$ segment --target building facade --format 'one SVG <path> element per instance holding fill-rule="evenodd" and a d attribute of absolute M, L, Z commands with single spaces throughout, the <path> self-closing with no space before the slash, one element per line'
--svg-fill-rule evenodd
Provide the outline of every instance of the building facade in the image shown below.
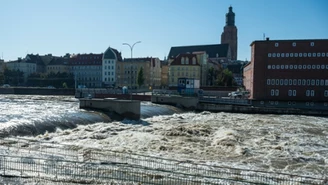
<path fill-rule="evenodd" d="M 94 54 L 90 53 L 92 54 L 82 54 L 72 55 L 69 60 L 70 70 L 74 75 L 75 83 L 75 89 L 79 86 L 84 86 L 90 88 L 97 88 L 102 87 L 102 62 L 103 54 Z"/>
<path fill-rule="evenodd" d="M 6 62 L 6 67 L 10 70 L 18 70 L 22 72 L 23 72 L 24 83 L 28 82 L 27 81 L 28 76 L 33 73 L 36 73 L 37 71 L 37 63 L 36 63 L 33 61 L 19 58 L 19 59 L 14 61 Z"/>
<path fill-rule="evenodd" d="M 226 25 L 225 25 L 223 33 L 221 35 L 221 44 L 229 44 L 231 51 L 231 59 L 233 60 L 237 60 L 237 52 L 238 44 L 237 46 L 238 41 L 237 32 L 237 28 L 235 24 L 235 14 L 232 10 L 232 9 L 231 5 L 229 8 L 229 12 L 226 15 Z"/>
<path fill-rule="evenodd" d="M 132 58 L 124 59 L 123 62 L 119 62 L 118 69 L 118 75 L 117 73 L 119 87 L 120 86 L 126 86 L 130 88 L 135 89 L 139 88 L 137 80 L 138 76 L 138 73 L 142 67 L 143 70 L 144 78 L 144 83 L 142 87 L 139 87 L 141 88 L 156 88 L 160 86 L 161 84 L 161 66 L 160 61 L 158 58 L 148 57 L 146 58 Z"/>
<path fill-rule="evenodd" d="M 196 80 L 200 80 L 201 76 L 201 67 L 200 65 L 196 54 L 181 54 L 176 57 L 173 60 L 170 64 L 169 69 L 169 86 L 172 87 L 177 87 L 178 85 L 178 79 L 181 78 L 191 78 Z"/>
<path fill-rule="evenodd" d="M 165 61 L 161 61 L 161 88 L 167 88 L 168 86 L 168 78 L 169 74 L 168 73 L 169 69 L 168 62 L 167 60 L 163 60 Z"/>
<path fill-rule="evenodd" d="M 110 47 L 109 46 L 103 55 L 102 60 L 102 82 L 104 87 L 115 87 L 117 84 L 117 80 L 120 75 L 117 73 L 119 66 L 119 62 L 122 62 L 122 58 L 121 53 L 116 50 L 116 49 Z"/>
<path fill-rule="evenodd" d="M 46 67 L 46 71 L 48 74 L 51 73 L 70 73 L 69 62 L 69 58 L 65 57 L 53 57 L 52 59 Z"/>
<path fill-rule="evenodd" d="M 316 40 L 269 40 L 267 37 L 267 40 L 261 41 L 254 41 L 251 45 L 251 61 L 244 68 L 244 85 L 246 89 L 250 91 L 250 98 L 256 100 L 270 100 L 272 104 L 279 104 L 279 101 L 285 101 L 292 105 L 298 105 L 313 106 L 318 103 L 328 106 L 328 39 Z"/>

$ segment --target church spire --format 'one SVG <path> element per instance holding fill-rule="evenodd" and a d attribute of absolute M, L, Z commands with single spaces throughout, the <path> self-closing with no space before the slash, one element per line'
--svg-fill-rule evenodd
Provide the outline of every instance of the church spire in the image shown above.
<path fill-rule="evenodd" d="M 235 26 L 235 14 L 232 10 L 232 6 L 229 7 L 229 11 L 230 12 L 226 13 L 226 26 Z"/>

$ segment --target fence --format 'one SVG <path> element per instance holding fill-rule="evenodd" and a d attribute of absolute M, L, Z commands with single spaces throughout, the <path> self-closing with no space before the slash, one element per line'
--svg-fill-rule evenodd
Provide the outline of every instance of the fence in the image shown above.
<path fill-rule="evenodd" d="M 62 145 L 43 142 L 34 142 L 30 140 L 12 140 L 6 139 L 0 142 L 0 183 L 25 184 L 38 182 L 53 184 L 55 183 L 66 184 L 162 184 L 166 185 L 173 184 L 185 185 L 230 184 L 236 185 L 247 184 L 323 184 L 327 183 L 324 179 L 280 173 L 271 173 L 263 171 L 248 170 L 226 167 L 214 166 L 203 164 L 197 164 L 190 161 L 182 161 L 138 154 L 91 148 L 83 148 L 71 145 Z"/>

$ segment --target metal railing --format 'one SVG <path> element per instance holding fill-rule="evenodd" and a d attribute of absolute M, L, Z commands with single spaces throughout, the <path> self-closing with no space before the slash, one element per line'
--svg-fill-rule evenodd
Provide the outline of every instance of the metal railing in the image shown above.
<path fill-rule="evenodd" d="M 17 140 L 4 139 L 0 144 L 0 183 L 6 183 L 13 179 L 23 182 L 62 182 L 66 183 L 107 184 L 111 182 L 119 184 L 128 183 L 151 184 L 255 184 L 325 184 L 327 179 L 316 177 L 299 176 L 294 174 L 272 173 L 263 171 L 239 169 L 235 168 L 202 164 L 198 164 L 191 161 L 183 161 L 163 158 L 132 153 L 127 153 L 95 148 L 84 148 L 76 146 L 55 144 L 44 142 L 35 142 L 23 139 Z"/>

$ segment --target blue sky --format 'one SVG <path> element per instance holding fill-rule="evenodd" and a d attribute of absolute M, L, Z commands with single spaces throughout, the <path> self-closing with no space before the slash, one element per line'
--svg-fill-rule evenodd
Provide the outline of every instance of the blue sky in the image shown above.
<path fill-rule="evenodd" d="M 255 40 L 263 40 L 263 33 L 271 39 L 328 39 L 328 0 L 232 0 L 200 0 L 196 1 L 188 0 L 50 0 L 0 0 L 0 55 L 7 61 L 16 59 L 20 57 L 25 57 L 27 53 L 51 54 L 61 56 L 67 53 L 102 53 L 110 46 L 119 50 L 125 58 L 130 57 L 130 48 L 121 43 L 132 44 L 137 41 L 142 41 L 133 48 L 133 57 L 142 57 L 153 56 L 162 59 L 167 55 L 171 46 L 214 44 L 219 44 L 225 21 L 225 14 L 231 4 L 236 15 L 236 25 L 238 29 L 238 59 L 250 59 L 250 43 Z"/>

